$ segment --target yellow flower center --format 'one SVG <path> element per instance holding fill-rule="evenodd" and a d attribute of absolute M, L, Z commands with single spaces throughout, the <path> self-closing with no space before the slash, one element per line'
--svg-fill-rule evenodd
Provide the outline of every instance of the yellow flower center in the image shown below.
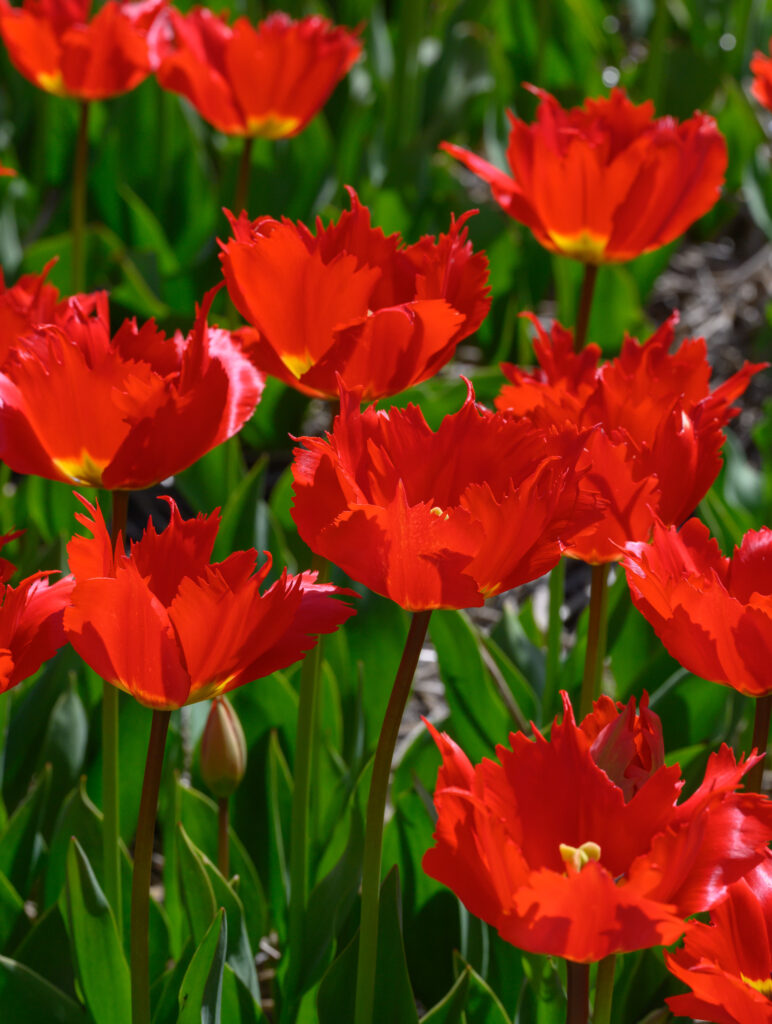
<path fill-rule="evenodd" d="M 750 987 L 764 995 L 768 998 L 772 998 L 772 978 L 752 979 L 741 973 L 741 979 Z"/>
<path fill-rule="evenodd" d="M 300 118 L 272 113 L 260 116 L 250 116 L 247 120 L 247 136 L 271 139 L 277 139 L 289 136 L 296 131 L 300 123 Z"/>
<path fill-rule="evenodd" d="M 588 841 L 583 843 L 578 847 L 574 847 L 567 844 L 560 844 L 559 849 L 561 857 L 566 864 L 571 864 L 575 871 L 579 872 L 585 865 L 591 861 L 599 862 L 601 854 L 601 848 L 596 842 Z"/>
<path fill-rule="evenodd" d="M 567 256 L 587 263 L 597 265 L 605 262 L 605 250 L 608 243 L 608 238 L 598 236 L 586 231 L 573 235 L 564 235 L 550 230 L 549 234 L 551 240 L 558 251 Z"/>
<path fill-rule="evenodd" d="M 53 72 L 39 72 L 36 76 L 36 80 L 39 87 L 48 92 L 56 95 L 63 96 L 67 95 L 64 85 L 63 77 L 61 71 L 57 70 Z"/>
<path fill-rule="evenodd" d="M 430 509 L 430 514 L 434 515 L 446 521 L 449 519 L 449 514 L 440 507 L 439 506 L 435 506 Z"/>
<path fill-rule="evenodd" d="M 87 451 L 83 449 L 79 458 L 66 458 L 52 459 L 53 463 L 61 473 L 74 483 L 97 487 L 101 486 L 102 480 L 102 474 L 109 460 L 95 461 Z"/>

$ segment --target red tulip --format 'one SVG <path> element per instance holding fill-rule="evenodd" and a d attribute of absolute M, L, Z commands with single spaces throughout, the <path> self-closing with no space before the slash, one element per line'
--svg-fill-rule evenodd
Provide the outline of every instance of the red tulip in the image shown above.
<path fill-rule="evenodd" d="M 511 748 L 496 747 L 498 762 L 485 759 L 476 767 L 447 735 L 431 730 L 443 756 L 434 799 L 438 815 L 434 847 L 424 855 L 423 866 L 428 875 L 449 886 L 471 912 L 494 926 L 504 939 L 523 950 L 590 963 L 614 953 L 673 943 L 685 929 L 686 916 L 711 907 L 725 897 L 728 886 L 761 861 L 772 832 L 772 803 L 762 797 L 734 792 L 741 778 L 758 758 L 738 763 L 726 745 L 710 757 L 704 781 L 691 797 L 679 806 L 680 767 L 662 765 L 656 740 L 642 759 L 641 740 L 659 731 L 655 725 L 635 723 L 634 700 L 620 712 L 621 728 L 604 703 L 577 727 L 566 695 L 564 719 L 553 724 L 548 742 L 537 730 L 533 741 L 521 733 L 510 735 Z M 607 729 L 606 742 L 597 743 L 600 725 Z"/>
<path fill-rule="evenodd" d="M 284 574 L 261 594 L 260 588 L 271 568 L 270 554 L 257 572 L 255 550 L 234 552 L 224 562 L 209 564 L 219 524 L 218 513 L 183 521 L 173 500 L 167 497 L 172 521 L 159 535 L 150 521 L 140 541 L 132 542 L 129 555 L 122 554 L 122 538 L 113 548 L 100 510 L 83 501 L 91 517 L 80 514 L 77 519 L 91 531 L 94 537 L 74 536 L 67 548 L 75 586 L 64 620 L 68 638 L 81 657 L 103 678 L 153 709 L 171 709 L 217 696 L 299 661 L 316 643 L 316 634 L 333 632 L 354 610 L 334 597 L 351 593 L 331 585 L 315 583 L 316 573 Z"/>
<path fill-rule="evenodd" d="M 264 377 L 246 360 L 229 331 L 206 326 L 206 317 L 215 289 L 205 297 L 190 335 L 167 339 L 151 320 L 139 328 L 134 320 L 127 320 L 111 340 L 107 293 L 76 296 L 55 308 L 54 321 L 22 335 L 14 344 L 0 371 L 0 457 L 16 472 L 113 489 L 142 489 L 182 470 L 235 433 L 251 415 L 262 392 Z"/>
<path fill-rule="evenodd" d="M 411 611 L 481 605 L 486 597 L 541 576 L 559 562 L 563 540 L 597 513 L 579 498 L 575 465 L 582 452 L 582 440 L 574 432 L 541 431 L 526 421 L 509 421 L 476 405 L 472 389 L 458 413 L 446 416 L 436 433 L 429 428 L 417 406 L 377 413 L 373 406 L 360 413 L 357 395 L 342 393 L 341 412 L 326 440 L 303 437 L 293 467 L 295 502 L 292 515 L 305 542 L 355 579 Z"/>
<path fill-rule="evenodd" d="M 598 366 L 600 349 L 592 344 L 575 354 L 572 333 L 555 322 L 549 335 L 533 317 L 537 333 L 534 346 L 540 368 L 530 373 L 506 363 L 501 368 L 512 383 L 504 386 L 495 403 L 500 410 L 531 418 L 538 425 L 571 423 L 582 429 L 594 428 L 587 441 L 590 467 L 582 487 L 602 495 L 608 502 L 604 517 L 573 540 L 566 553 L 589 562 L 598 563 L 621 559 L 624 543 L 649 538 L 656 516 L 668 523 L 682 523 L 705 494 L 720 471 L 725 425 L 738 411 L 730 404 L 743 393 L 751 376 L 767 364 L 748 364 L 712 392 L 709 387 L 710 369 L 704 339 L 685 339 L 675 353 L 669 353 L 678 314 L 673 314 L 644 345 L 627 336 L 618 358 Z"/>
<path fill-rule="evenodd" d="M 703 678 L 725 684 L 749 696 L 758 697 L 772 693 L 772 529 L 748 532 L 731 559 L 724 557 L 706 527 L 697 519 L 690 519 L 680 531 L 656 525 L 652 545 L 637 543 L 627 545 L 624 564 L 633 602 L 652 626 L 672 656 L 691 672 Z"/>
<path fill-rule="evenodd" d="M 39 275 L 31 274 L 22 276 L 12 287 L 6 287 L 2 270 L 0 270 L 0 367 L 4 363 L 6 356 L 20 335 L 30 332 L 42 324 L 54 322 L 66 314 L 68 300 L 60 300 L 58 289 L 46 281 L 48 273 L 56 260 L 51 260 Z M 88 302 L 88 297 L 84 295 L 82 299 Z"/>
<path fill-rule="evenodd" d="M 459 146 L 443 143 L 441 147 L 490 184 L 495 199 L 510 216 L 527 226 L 544 247 L 590 264 L 626 261 L 673 241 L 716 204 L 727 165 L 727 148 L 713 118 L 698 112 L 680 125 L 671 116 L 655 119 L 652 101 L 635 107 L 621 89 L 614 89 L 608 98 L 586 99 L 584 107 L 564 110 L 553 96 L 543 90 L 525 86 L 540 98 L 536 124 L 528 125 L 510 113 L 511 129 L 507 154 L 511 175 Z"/>
<path fill-rule="evenodd" d="M 237 19 L 232 26 L 207 8 L 196 8 L 186 15 L 171 8 L 172 41 L 156 75 L 162 87 L 185 96 L 204 119 L 225 134 L 276 139 L 298 134 L 325 104 L 333 90 L 358 57 L 362 47 L 354 33 L 315 14 L 295 21 L 282 12 L 275 12 L 254 28 L 245 17 Z"/>
<path fill-rule="evenodd" d="M 257 367 L 311 396 L 338 397 L 338 374 L 347 388 L 359 388 L 367 400 L 397 393 L 430 377 L 453 356 L 458 343 L 476 330 L 490 308 L 485 254 L 474 254 L 464 225 L 469 214 L 452 220 L 448 234 L 404 247 L 398 234 L 385 237 L 380 229 L 371 227 L 369 210 L 360 204 L 354 189 L 348 189 L 352 209 L 326 228 L 318 220 L 315 236 L 303 224 L 263 217 L 251 223 L 245 214 L 230 218 L 233 235 L 222 247 L 221 261 L 230 296 L 241 314 L 258 329 L 247 351 Z"/>
<path fill-rule="evenodd" d="M 106 99 L 133 89 L 149 75 L 151 66 L 146 35 L 164 4 L 164 0 L 148 3 L 123 3 L 107 0 L 89 23 L 90 0 L 25 0 L 21 8 L 12 6 L 7 0 L 0 0 L 0 31 L 12 62 L 19 72 L 40 88 L 57 95 L 87 100 Z"/>
<path fill-rule="evenodd" d="M 772 56 L 757 51 L 750 63 L 750 69 L 755 76 L 751 85 L 751 94 L 767 109 L 772 110 Z M 772 50 L 772 39 L 768 48 Z"/>
<path fill-rule="evenodd" d="M 671 972 L 691 988 L 693 993 L 667 998 L 667 1004 L 676 1015 L 723 1024 L 772 1024 L 772 868 L 772 860 L 767 858 L 749 874 L 728 888 L 728 898 L 711 912 L 711 924 L 693 922 L 687 930 L 684 947 L 674 954 L 666 954 L 666 963 Z"/>
<path fill-rule="evenodd" d="M 68 577 L 50 584 L 48 578 L 53 572 L 38 572 L 23 580 L 14 588 L 7 583 L 16 569 L 11 563 L 0 557 L 0 693 L 4 692 L 35 673 L 66 641 L 62 623 L 64 608 L 68 603 L 73 584 L 72 578 Z M 19 536 L 20 531 L 0 536 L 0 547 Z"/>
<path fill-rule="evenodd" d="M 18 173 L 16 169 L 0 164 L 0 177 L 15 177 Z"/>

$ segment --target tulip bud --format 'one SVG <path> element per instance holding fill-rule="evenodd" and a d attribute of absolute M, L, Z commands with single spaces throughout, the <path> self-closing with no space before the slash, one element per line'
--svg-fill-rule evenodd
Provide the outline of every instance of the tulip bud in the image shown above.
<path fill-rule="evenodd" d="M 239 719 L 229 702 L 223 697 L 218 697 L 213 700 L 202 737 L 200 757 L 201 775 L 206 785 L 217 798 L 229 797 L 238 786 L 246 771 L 247 752 L 245 735 Z"/>

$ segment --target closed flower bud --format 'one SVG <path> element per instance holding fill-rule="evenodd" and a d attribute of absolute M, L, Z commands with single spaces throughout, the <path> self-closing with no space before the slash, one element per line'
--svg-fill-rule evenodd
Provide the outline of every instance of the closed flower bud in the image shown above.
<path fill-rule="evenodd" d="M 200 761 L 201 772 L 204 782 L 216 797 L 221 798 L 230 796 L 240 783 L 246 770 L 247 754 L 245 735 L 238 717 L 229 702 L 224 698 L 218 697 L 213 700 L 202 738 Z"/>

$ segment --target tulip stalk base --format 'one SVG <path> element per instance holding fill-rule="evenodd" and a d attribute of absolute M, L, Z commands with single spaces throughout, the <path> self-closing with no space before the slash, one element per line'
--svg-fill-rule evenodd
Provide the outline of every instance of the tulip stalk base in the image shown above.
<path fill-rule="evenodd" d="M 103 684 L 102 719 L 102 735 L 103 757 L 102 771 L 103 805 L 103 852 L 105 879 L 105 893 L 115 915 L 118 933 L 122 935 L 122 891 L 120 865 L 119 762 L 119 690 L 106 680 Z M 128 492 L 115 490 L 112 494 L 112 516 L 110 536 L 113 551 L 119 536 L 125 536 L 128 509 Z"/>
<path fill-rule="evenodd" d="M 399 730 L 421 649 L 427 632 L 431 611 L 423 611 L 414 613 L 385 714 L 376 750 L 367 805 L 363 862 L 361 921 L 360 925 L 355 1014 L 355 1024 L 372 1024 L 375 988 L 382 846 L 386 800 L 391 766 Z"/>
<path fill-rule="evenodd" d="M 588 1024 L 589 1014 L 589 987 L 590 965 L 566 960 L 567 972 L 567 1009 L 566 1024 Z"/>
<path fill-rule="evenodd" d="M 772 714 L 772 695 L 756 698 L 754 720 L 752 747 L 756 749 L 758 753 L 765 754 L 767 749 L 769 735 L 770 721 Z M 766 757 L 751 769 L 746 776 L 745 787 L 747 792 L 761 793 L 763 785 L 763 774 Z"/>
<path fill-rule="evenodd" d="M 140 806 L 135 843 L 131 903 L 131 974 L 132 1024 L 150 1024 L 149 941 L 149 896 L 154 834 L 166 739 L 171 715 L 170 711 L 154 710 L 153 715 Z"/>
<path fill-rule="evenodd" d="M 595 995 L 593 1015 L 593 1024 L 610 1024 L 616 961 L 616 956 L 611 954 L 600 961 L 597 972 L 595 990 Z"/>
<path fill-rule="evenodd" d="M 79 122 L 74 162 L 71 217 L 72 247 L 71 253 L 72 287 L 74 293 L 82 292 L 85 287 L 85 232 L 88 148 L 88 127 L 89 101 L 83 101 L 80 106 Z"/>
<path fill-rule="evenodd" d="M 598 266 L 591 264 L 585 264 L 584 276 L 580 296 L 574 339 L 574 348 L 576 352 L 581 351 L 586 343 L 591 308 L 598 271 Z"/>
<path fill-rule="evenodd" d="M 593 703 L 599 695 L 602 668 L 606 650 L 608 598 L 608 565 L 592 565 L 589 618 L 587 644 L 580 702 L 580 719 L 592 711 Z"/>

